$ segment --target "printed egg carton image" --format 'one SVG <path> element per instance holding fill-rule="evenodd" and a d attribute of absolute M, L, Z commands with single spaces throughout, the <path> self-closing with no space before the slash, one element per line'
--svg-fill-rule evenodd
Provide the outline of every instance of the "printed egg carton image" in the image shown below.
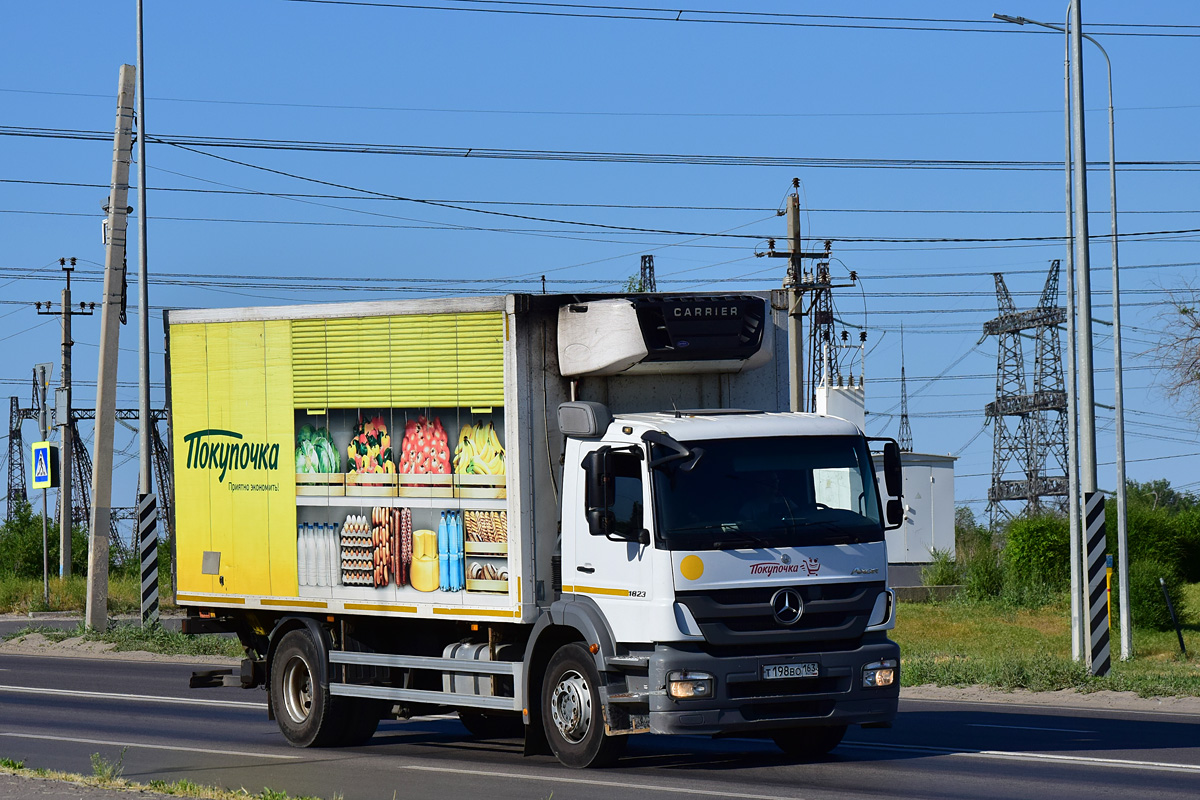
<path fill-rule="evenodd" d="M 368 515 L 349 515 L 343 526 L 341 540 L 343 584 L 381 588 L 391 585 L 399 587 L 407 584 L 409 569 L 412 559 L 412 531 L 411 510 L 406 508 L 375 507 Z"/>

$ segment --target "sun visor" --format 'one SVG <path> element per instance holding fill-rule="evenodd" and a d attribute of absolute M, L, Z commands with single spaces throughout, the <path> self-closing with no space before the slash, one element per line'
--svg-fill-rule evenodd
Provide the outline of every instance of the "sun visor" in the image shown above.
<path fill-rule="evenodd" d="M 558 349 L 560 372 L 565 376 L 609 375 L 621 373 L 739 372 L 764 360 L 766 356 L 755 358 L 761 351 L 767 312 L 765 299 L 749 295 L 723 295 L 715 296 L 656 296 L 605 299 L 561 306 L 558 314 Z"/>

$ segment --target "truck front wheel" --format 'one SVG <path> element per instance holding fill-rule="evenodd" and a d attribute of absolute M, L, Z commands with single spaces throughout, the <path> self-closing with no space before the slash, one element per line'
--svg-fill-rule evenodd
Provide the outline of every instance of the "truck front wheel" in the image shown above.
<path fill-rule="evenodd" d="M 549 661 L 541 694 L 541 711 L 543 725 L 549 745 L 560 762 L 571 768 L 601 767 L 613 763 L 624 749 L 625 737 L 610 737 L 605 734 L 602 707 L 599 691 L 600 677 L 592 658 L 581 644 L 573 643 L 561 647 Z"/>
<path fill-rule="evenodd" d="M 841 743 L 848 726 L 840 726 L 809 727 L 792 729 L 775 733 L 772 738 L 776 744 L 785 754 L 800 760 L 811 760 L 826 755 Z"/>

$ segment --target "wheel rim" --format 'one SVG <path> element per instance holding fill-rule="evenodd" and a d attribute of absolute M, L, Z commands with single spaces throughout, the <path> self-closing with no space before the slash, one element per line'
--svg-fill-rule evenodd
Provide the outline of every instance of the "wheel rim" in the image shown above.
<path fill-rule="evenodd" d="M 298 655 L 289 660 L 285 668 L 283 678 L 283 698 L 286 711 L 293 722 L 302 723 L 307 720 L 311 712 L 313 696 L 311 673 L 307 663 Z"/>
<path fill-rule="evenodd" d="M 592 713 L 591 692 L 586 678 L 576 671 L 572 670 L 562 674 L 552 694 L 550 704 L 552 720 L 561 736 L 570 743 L 577 744 L 582 741 L 587 734 L 592 724 Z"/>

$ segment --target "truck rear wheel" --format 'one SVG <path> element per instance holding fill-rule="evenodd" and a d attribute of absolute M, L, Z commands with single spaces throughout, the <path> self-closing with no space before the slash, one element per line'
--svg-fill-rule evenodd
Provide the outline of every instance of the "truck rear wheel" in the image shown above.
<path fill-rule="evenodd" d="M 602 705 L 599 690 L 600 677 L 592 658 L 581 644 L 573 643 L 564 646 L 557 651 L 548 664 L 542 689 L 541 715 L 548 743 L 558 760 L 566 766 L 574 768 L 602 767 L 613 763 L 624 749 L 625 737 L 610 737 L 605 734 Z"/>
<path fill-rule="evenodd" d="M 801 760 L 811 760 L 826 755 L 840 744 L 847 730 L 847 725 L 838 726 L 810 727 L 792 729 L 775 733 L 772 738 L 776 744 L 785 754 Z"/>
<path fill-rule="evenodd" d="M 270 669 L 270 684 L 271 700 L 279 727 L 290 744 L 301 747 L 324 747 L 360 744 L 370 739 L 377 727 L 380 717 L 378 704 L 368 700 L 330 696 L 326 674 L 327 657 L 324 648 L 306 628 L 285 633 L 278 646 Z"/>

